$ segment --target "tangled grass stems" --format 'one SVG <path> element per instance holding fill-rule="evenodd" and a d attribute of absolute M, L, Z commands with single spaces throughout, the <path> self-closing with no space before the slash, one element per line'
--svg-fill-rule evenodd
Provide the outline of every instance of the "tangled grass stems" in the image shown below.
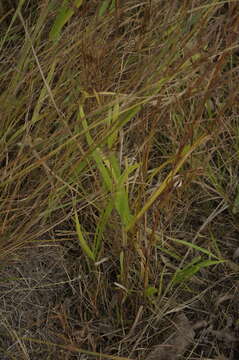
<path fill-rule="evenodd" d="M 43 356 L 65 358 L 58 350 L 39 348 L 33 340 L 23 346 L 15 339 L 36 338 L 39 343 L 61 344 L 71 357 L 73 348 L 94 349 L 89 355 L 104 354 L 119 356 L 144 358 L 152 344 L 163 343 L 166 336 L 176 326 L 171 314 L 183 310 L 193 320 L 213 321 L 207 306 L 210 294 L 211 310 L 222 304 L 226 314 L 234 319 L 237 307 L 234 300 L 238 226 L 238 27 L 238 1 L 167 1 L 62 1 L 58 7 L 54 1 L 45 0 L 35 4 L 22 0 L 13 8 L 9 0 L 0 7 L 1 47 L 1 134 L 0 139 L 1 193 L 0 197 L 2 278 L 4 282 L 1 306 L 12 332 L 9 336 L 0 328 L 5 336 L 0 346 L 8 356 L 15 354 L 20 359 Z M 215 357 L 215 347 L 227 357 L 227 352 L 221 344 L 214 347 L 203 343 L 204 354 Z M 25 309 L 26 299 L 32 304 L 39 304 L 29 316 Z M 216 293 L 225 296 L 213 305 L 214 287 Z M 220 311 L 219 330 L 227 328 Z M 44 295 L 39 284 L 48 282 Z M 199 346 L 195 345 L 195 356 L 201 356 Z M 10 302 L 14 302 L 14 310 L 9 311 Z M 25 298 L 20 295 L 28 287 Z M 230 305 L 224 305 L 229 297 Z"/>

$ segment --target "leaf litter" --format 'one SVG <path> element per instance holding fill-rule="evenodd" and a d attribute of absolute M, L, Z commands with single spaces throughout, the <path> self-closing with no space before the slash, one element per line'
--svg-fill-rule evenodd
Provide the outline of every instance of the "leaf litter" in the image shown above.
<path fill-rule="evenodd" d="M 195 336 L 195 332 L 193 326 L 184 313 L 182 313 L 177 315 L 175 322 L 175 325 L 177 329 L 174 335 L 171 337 L 163 344 L 156 346 L 154 350 L 147 356 L 146 360 L 174 360 L 178 358 L 184 354 L 187 349 L 193 342 Z"/>

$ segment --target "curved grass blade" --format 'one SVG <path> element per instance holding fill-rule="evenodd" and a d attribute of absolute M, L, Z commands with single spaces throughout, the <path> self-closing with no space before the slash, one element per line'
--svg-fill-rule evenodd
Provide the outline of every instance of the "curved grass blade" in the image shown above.
<path fill-rule="evenodd" d="M 99 9 L 98 15 L 101 17 L 104 16 L 108 8 L 109 12 L 110 11 L 114 9 L 115 7 L 115 0 L 104 0 L 101 5 Z"/>
<path fill-rule="evenodd" d="M 64 26 L 70 19 L 73 15 L 75 11 L 73 7 L 78 8 L 82 5 L 83 1 L 84 0 L 75 0 L 73 4 L 74 5 L 71 5 L 69 0 L 64 0 L 61 7 L 60 8 L 57 16 L 55 21 L 49 34 L 49 39 L 54 42 L 56 42 L 59 40 L 62 29 Z"/>
<path fill-rule="evenodd" d="M 194 262 L 198 260 L 198 258 L 197 258 L 193 260 L 191 264 L 187 266 L 183 269 L 181 269 L 176 272 L 172 281 L 173 284 L 177 284 L 182 282 L 184 281 L 191 280 L 189 279 L 203 268 L 210 266 L 219 264 L 225 262 L 224 260 L 208 260 L 199 262 L 195 264 L 193 264 Z"/>
<path fill-rule="evenodd" d="M 76 230 L 78 237 L 79 242 L 82 249 L 88 258 L 94 261 L 95 261 L 95 256 L 91 249 L 87 243 L 84 237 L 81 229 L 81 225 L 80 225 L 78 216 L 76 210 L 75 213 L 75 218 L 76 226 Z"/>
<path fill-rule="evenodd" d="M 103 212 L 101 213 L 99 221 L 97 225 L 97 226 L 94 239 L 94 255 L 96 259 L 99 253 L 101 249 L 102 243 L 103 234 L 108 221 L 114 207 L 114 204 L 112 200 L 108 203 L 108 204 Z"/>
<path fill-rule="evenodd" d="M 187 241 L 173 238 L 169 238 L 169 239 L 178 243 L 186 246 L 196 250 L 205 254 L 209 256 L 210 257 L 212 257 L 218 259 L 218 257 L 206 249 L 192 243 Z"/>

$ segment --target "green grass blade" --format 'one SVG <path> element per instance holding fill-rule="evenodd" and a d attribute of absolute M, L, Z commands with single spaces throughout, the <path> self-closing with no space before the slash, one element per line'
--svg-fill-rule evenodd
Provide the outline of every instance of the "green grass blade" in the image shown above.
<path fill-rule="evenodd" d="M 83 251 L 89 259 L 95 261 L 95 256 L 84 237 L 81 229 L 81 225 L 80 225 L 78 216 L 76 210 L 75 212 L 75 216 L 76 230 L 78 237 L 79 242 L 81 247 Z"/>
<path fill-rule="evenodd" d="M 54 42 L 56 42 L 59 40 L 62 29 L 64 26 L 70 19 L 73 15 L 75 11 L 74 12 L 73 6 L 77 8 L 78 8 L 82 5 L 83 1 L 84 0 L 75 0 L 73 4 L 74 5 L 71 5 L 69 0 L 64 0 L 61 7 L 60 8 L 57 16 L 55 21 L 49 34 L 49 39 Z"/>
<path fill-rule="evenodd" d="M 100 218 L 98 222 L 94 238 L 94 250 L 93 250 L 95 258 L 97 258 L 97 256 L 101 249 L 102 243 L 103 234 L 108 221 L 112 211 L 114 207 L 114 203 L 111 199 L 110 201 L 106 207 L 101 214 Z"/>
<path fill-rule="evenodd" d="M 114 9 L 115 5 L 115 1 L 109 0 L 104 0 L 101 5 L 99 9 L 98 14 L 100 17 L 104 16 L 108 8 L 110 10 Z"/>
<path fill-rule="evenodd" d="M 115 200 L 115 205 L 118 212 L 121 218 L 123 224 L 126 228 L 129 225 L 133 217 L 133 216 L 130 211 L 130 209 L 128 195 L 125 184 L 127 183 L 129 174 L 133 171 L 138 167 L 138 164 L 134 164 L 136 165 L 127 166 L 123 173 L 119 178 L 118 180 L 117 189 Z"/>
<path fill-rule="evenodd" d="M 119 190 L 117 190 L 115 198 L 115 205 L 116 209 L 119 214 L 121 218 L 121 220 L 124 226 L 127 227 L 132 219 L 132 216 L 130 212 L 129 204 L 128 199 L 128 195 L 124 188 L 119 188 Z"/>
<path fill-rule="evenodd" d="M 121 220 L 124 226 L 128 226 L 132 218 L 130 211 L 128 196 L 126 189 L 126 185 L 128 178 L 129 174 L 139 166 L 136 164 L 131 166 L 127 166 L 122 175 L 120 175 L 120 166 L 118 161 L 115 155 L 111 154 L 108 159 L 104 159 L 106 164 L 111 170 L 112 175 L 114 183 L 115 195 L 115 207 L 121 218 Z"/>
<path fill-rule="evenodd" d="M 181 270 L 178 270 L 175 275 L 172 281 L 173 284 L 177 284 L 182 282 L 184 281 L 191 280 L 189 279 L 203 268 L 219 264 L 224 262 L 224 260 L 205 260 L 207 261 L 203 261 L 196 264 L 192 264 L 189 266 L 188 266 Z"/>
<path fill-rule="evenodd" d="M 134 118 L 134 116 L 136 116 L 139 112 L 141 110 L 141 106 L 139 105 L 135 105 L 130 109 L 128 110 L 123 113 L 122 118 L 121 118 L 118 126 L 122 127 L 128 122 Z"/>
<path fill-rule="evenodd" d="M 209 256 L 210 257 L 212 257 L 218 259 L 218 257 L 206 249 L 198 246 L 190 242 L 184 241 L 186 240 L 182 240 L 171 238 L 169 238 L 169 239 L 178 243 L 186 246 L 196 250 L 205 254 Z"/>
<path fill-rule="evenodd" d="M 109 128 L 114 124 L 116 123 L 119 117 L 119 104 L 118 102 L 114 105 L 113 110 L 110 109 L 108 118 L 107 120 Z M 111 149 L 115 143 L 118 137 L 119 129 L 116 129 L 113 133 L 109 135 L 107 140 L 108 144 L 108 148 Z"/>
<path fill-rule="evenodd" d="M 102 159 L 104 158 L 104 157 L 101 151 L 97 148 L 91 153 L 91 156 L 94 160 L 97 166 L 102 178 L 105 187 L 107 191 L 112 191 L 112 188 L 113 184 L 107 168 L 104 164 Z M 93 140 L 88 129 L 88 125 L 87 122 L 82 105 L 80 105 L 79 112 L 83 127 L 86 132 L 86 139 L 89 146 L 93 145 Z"/>
<path fill-rule="evenodd" d="M 135 164 L 131 165 L 127 165 L 127 166 L 123 173 L 120 177 L 118 182 L 119 182 L 120 185 L 125 184 L 127 181 L 130 174 L 131 173 L 139 167 L 139 164 Z"/>

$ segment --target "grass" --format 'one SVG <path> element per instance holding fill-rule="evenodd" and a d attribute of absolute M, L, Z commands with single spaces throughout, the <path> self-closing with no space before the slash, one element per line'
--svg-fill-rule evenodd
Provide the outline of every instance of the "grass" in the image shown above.
<path fill-rule="evenodd" d="M 237 359 L 237 343 L 227 339 L 238 336 L 238 303 L 235 296 L 238 283 L 238 209 L 239 134 L 238 129 L 238 1 L 137 1 L 61 1 L 43 0 L 36 3 L 26 0 L 11 2 L 6 0 L 0 7 L 1 90 L 0 94 L 1 114 L 1 208 L 1 334 L 0 351 L 4 359 L 79 359 L 82 352 L 88 358 L 145 358 L 154 345 L 162 344 L 175 329 L 174 314 L 182 311 L 196 330 L 193 346 L 175 355 L 187 359 L 230 357 Z M 203 335 L 206 331 L 215 336 L 208 344 Z M 198 327 L 198 321 L 208 324 Z M 230 327 L 226 321 L 232 319 Z"/>

